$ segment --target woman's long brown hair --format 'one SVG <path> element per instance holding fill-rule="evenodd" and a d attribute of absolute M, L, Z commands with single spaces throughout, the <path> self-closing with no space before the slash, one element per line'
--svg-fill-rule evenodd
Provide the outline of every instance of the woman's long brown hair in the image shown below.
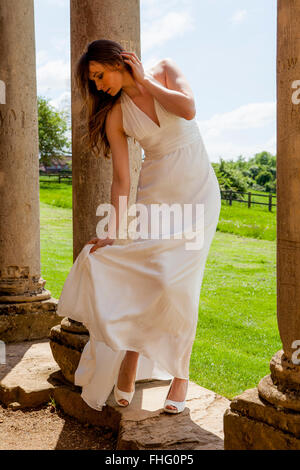
<path fill-rule="evenodd" d="M 105 158 L 110 158 L 110 148 L 105 129 L 105 123 L 107 114 L 121 94 L 121 89 L 114 97 L 102 91 L 98 91 L 93 80 L 89 80 L 89 61 L 96 61 L 102 64 L 114 68 L 117 64 L 121 64 L 131 73 L 131 69 L 129 65 L 124 62 L 121 53 L 124 49 L 119 43 L 105 39 L 100 39 L 92 42 L 87 46 L 87 50 L 80 58 L 76 67 L 75 77 L 84 101 L 83 106 L 86 107 L 88 132 L 82 138 L 88 137 L 88 148 L 97 156 L 101 155 L 101 149 Z"/>

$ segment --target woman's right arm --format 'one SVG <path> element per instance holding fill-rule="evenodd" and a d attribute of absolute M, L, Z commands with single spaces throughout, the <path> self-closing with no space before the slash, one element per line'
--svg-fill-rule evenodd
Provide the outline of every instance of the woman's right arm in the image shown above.
<path fill-rule="evenodd" d="M 127 139 L 123 128 L 121 104 L 117 102 L 107 115 L 106 122 L 106 133 L 110 146 L 112 154 L 113 172 L 113 178 L 111 188 L 111 204 L 114 205 L 116 218 L 115 224 L 116 233 L 114 233 L 114 219 L 111 215 L 108 225 L 108 236 L 115 239 L 115 235 L 118 234 L 119 226 L 119 217 L 122 221 L 123 216 L 127 216 L 127 210 L 130 191 L 130 172 L 129 155 Z M 120 196 L 126 196 L 125 203 L 120 206 Z"/>

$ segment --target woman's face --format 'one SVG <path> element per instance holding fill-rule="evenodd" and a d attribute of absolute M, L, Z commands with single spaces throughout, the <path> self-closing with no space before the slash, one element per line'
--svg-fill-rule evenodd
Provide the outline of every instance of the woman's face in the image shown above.
<path fill-rule="evenodd" d="M 123 83 L 123 75 L 121 71 L 121 67 L 119 64 L 117 70 L 113 70 L 107 67 L 107 66 L 95 61 L 89 61 L 89 79 L 94 80 L 97 90 L 101 90 L 113 96 L 119 92 L 122 87 Z"/>

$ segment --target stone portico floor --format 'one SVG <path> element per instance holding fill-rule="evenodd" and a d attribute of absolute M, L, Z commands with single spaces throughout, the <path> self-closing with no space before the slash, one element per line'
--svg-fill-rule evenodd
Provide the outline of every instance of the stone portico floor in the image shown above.
<path fill-rule="evenodd" d="M 170 381 L 136 381 L 136 391 L 133 399 L 129 407 L 123 408 L 116 404 L 112 392 L 107 401 L 107 405 L 101 413 L 92 409 L 81 398 L 81 387 L 75 386 L 66 381 L 53 357 L 48 339 L 6 344 L 6 364 L 0 364 L 0 402 L 12 410 L 33 408 L 49 402 L 53 398 L 58 406 L 62 411 L 80 422 L 95 426 L 109 427 L 118 433 L 116 450 L 137 450 L 141 449 L 164 450 L 223 450 L 224 446 L 223 435 L 223 416 L 225 411 L 231 405 L 229 400 L 190 381 L 185 411 L 177 415 L 165 413 L 162 408 L 169 386 Z"/>

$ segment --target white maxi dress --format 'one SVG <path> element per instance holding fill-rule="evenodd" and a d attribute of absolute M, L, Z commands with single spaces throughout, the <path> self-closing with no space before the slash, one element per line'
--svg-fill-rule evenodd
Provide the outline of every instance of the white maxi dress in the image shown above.
<path fill-rule="evenodd" d="M 117 380 L 120 366 L 127 350 L 139 352 L 136 380 L 151 379 L 167 380 L 175 377 L 188 379 L 190 357 L 197 327 L 199 299 L 206 260 L 217 226 L 221 205 L 219 184 L 205 148 L 196 119 L 186 120 L 169 112 L 154 98 L 154 103 L 159 125 L 140 109 L 126 93 L 122 90 L 121 101 L 124 129 L 127 135 L 136 139 L 144 150 L 145 157 L 139 175 L 136 203 L 141 203 L 147 208 L 149 220 L 151 204 L 180 204 L 183 212 L 184 204 L 190 204 L 194 208 L 199 204 L 204 207 L 203 244 L 200 249 L 186 249 L 186 243 L 192 243 L 193 239 L 171 237 L 167 238 L 138 238 L 124 245 L 106 245 L 89 254 L 92 244 L 85 244 L 74 262 L 64 284 L 58 303 L 57 314 L 83 323 L 89 331 L 90 337 L 83 350 L 75 375 L 74 384 L 82 387 L 81 397 L 92 408 L 101 411 Z M 199 216 L 194 209 L 192 213 L 193 229 L 199 221 Z M 178 233 L 178 227 L 172 231 L 171 224 L 171 234 Z"/>

